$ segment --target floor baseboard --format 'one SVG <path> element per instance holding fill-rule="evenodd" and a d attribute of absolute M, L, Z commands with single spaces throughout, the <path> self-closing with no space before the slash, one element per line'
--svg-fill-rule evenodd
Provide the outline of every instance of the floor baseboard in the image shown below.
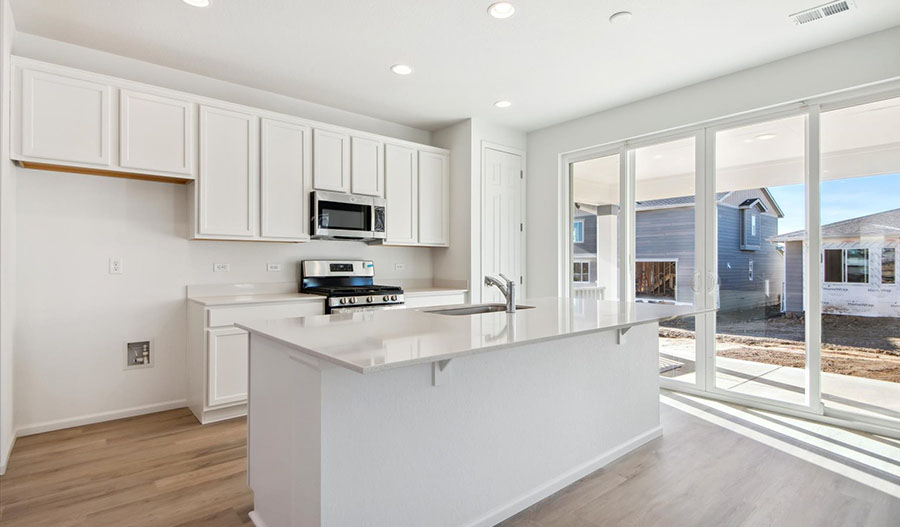
<path fill-rule="evenodd" d="M 7 469 L 9 460 L 15 444 L 18 434 L 14 429 L 10 443 L 8 447 L 5 452 L 0 452 L 0 476 L 4 475 Z"/>
<path fill-rule="evenodd" d="M 511 502 L 496 509 L 470 523 L 465 527 L 487 527 L 492 526 L 510 517 L 610 463 L 654 439 L 662 436 L 662 426 L 657 426 L 611 449 L 597 457 L 577 467 L 517 498 Z"/>
<path fill-rule="evenodd" d="M 170 401 L 93 414 L 21 426 L 16 429 L 16 435 L 20 437 L 84 425 L 153 413 L 179 408 L 187 407 L 187 399 Z"/>

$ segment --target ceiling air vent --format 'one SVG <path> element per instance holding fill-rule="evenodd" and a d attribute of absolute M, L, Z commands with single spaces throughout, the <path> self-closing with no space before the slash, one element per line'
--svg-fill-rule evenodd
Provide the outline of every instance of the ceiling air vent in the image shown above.
<path fill-rule="evenodd" d="M 804 25 L 808 23 L 817 21 L 855 8 L 854 2 L 850 0 L 838 0 L 810 9 L 790 15 L 791 20 L 797 25 Z"/>

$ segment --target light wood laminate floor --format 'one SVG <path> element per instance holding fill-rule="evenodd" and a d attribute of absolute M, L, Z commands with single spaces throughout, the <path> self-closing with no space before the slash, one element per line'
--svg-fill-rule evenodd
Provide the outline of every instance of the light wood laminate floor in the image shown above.
<path fill-rule="evenodd" d="M 900 515 L 900 490 L 900 442 L 767 414 L 665 392 L 661 409 L 665 435 L 502 523 L 503 527 L 695 526 L 770 525 L 808 526 L 895 525 Z M 93 526 L 227 527 L 251 525 L 247 513 L 252 509 L 252 494 L 246 486 L 245 419 L 238 419 L 201 427 L 187 409 L 183 409 L 21 438 L 17 441 L 6 476 L 0 477 L 0 526 Z"/>

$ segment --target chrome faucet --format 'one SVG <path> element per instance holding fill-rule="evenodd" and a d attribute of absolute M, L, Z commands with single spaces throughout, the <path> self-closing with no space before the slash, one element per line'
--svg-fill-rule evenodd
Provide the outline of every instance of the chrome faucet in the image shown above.
<path fill-rule="evenodd" d="M 514 313 L 516 310 L 516 283 L 505 276 L 502 273 L 499 275 L 502 280 L 492 276 L 488 275 L 485 276 L 484 283 L 487 286 L 495 286 L 499 289 L 506 299 L 506 313 Z"/>

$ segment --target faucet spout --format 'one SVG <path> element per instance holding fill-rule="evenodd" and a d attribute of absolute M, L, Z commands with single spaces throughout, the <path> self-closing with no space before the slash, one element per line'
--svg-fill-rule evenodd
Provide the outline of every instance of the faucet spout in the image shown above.
<path fill-rule="evenodd" d="M 507 313 L 514 313 L 516 310 L 516 283 L 505 276 L 501 272 L 500 279 L 489 275 L 485 275 L 484 282 L 485 286 L 496 286 L 504 296 L 506 300 L 506 309 Z"/>

